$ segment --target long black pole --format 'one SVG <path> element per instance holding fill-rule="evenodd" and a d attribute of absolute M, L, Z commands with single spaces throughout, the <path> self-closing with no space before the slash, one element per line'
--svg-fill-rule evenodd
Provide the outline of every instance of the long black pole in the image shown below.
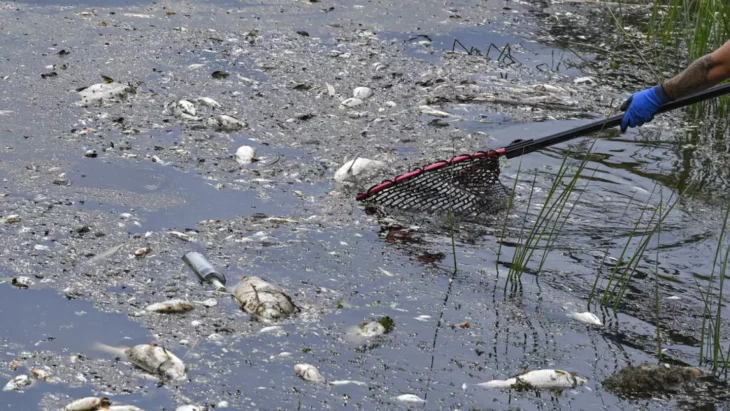
<path fill-rule="evenodd" d="M 582 136 L 620 125 L 623 118 L 623 113 L 606 119 L 597 121 L 562 132 L 538 139 L 522 140 L 512 144 L 506 147 L 504 155 L 508 158 L 512 158 L 536 151 L 543 148 L 560 143 Z M 703 91 L 663 105 L 657 112 L 662 113 L 694 104 L 703 101 L 730 93 L 730 83 L 709 88 Z"/>

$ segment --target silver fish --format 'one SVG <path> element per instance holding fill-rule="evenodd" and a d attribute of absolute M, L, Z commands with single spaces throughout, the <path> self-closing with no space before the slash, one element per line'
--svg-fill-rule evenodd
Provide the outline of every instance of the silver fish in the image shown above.
<path fill-rule="evenodd" d="M 3 391 L 18 391 L 32 384 L 31 379 L 26 375 L 19 375 L 12 379 L 4 386 Z"/>
<path fill-rule="evenodd" d="M 147 312 L 148 311 L 160 313 L 181 313 L 189 311 L 194 308 L 193 304 L 187 301 L 180 299 L 173 299 L 166 301 L 152 304 L 146 307 Z"/>
<path fill-rule="evenodd" d="M 237 285 L 233 292 L 242 309 L 256 319 L 263 322 L 272 322 L 280 319 L 286 316 L 300 312 L 302 310 L 295 305 L 289 296 L 285 294 L 283 290 L 271 284 L 256 276 L 247 276 Z"/>
<path fill-rule="evenodd" d="M 88 397 L 84 398 L 78 399 L 70 403 L 63 408 L 63 411 L 93 411 L 103 409 L 111 405 L 111 401 L 106 397 Z"/>
<path fill-rule="evenodd" d="M 402 402 L 417 403 L 424 403 L 427 401 L 413 394 L 404 394 L 397 397 L 396 398 L 397 400 Z"/>
<path fill-rule="evenodd" d="M 231 116 L 225 115 L 219 115 L 206 119 L 206 125 L 211 128 L 215 129 L 217 131 L 236 131 L 244 128 L 247 124 Z"/>
<path fill-rule="evenodd" d="M 358 333 L 360 336 L 368 338 L 378 336 L 384 334 L 386 331 L 385 327 L 380 323 L 375 321 L 365 322 L 361 323 L 358 327 Z"/>
<path fill-rule="evenodd" d="M 561 370 L 546 369 L 542 370 L 529 371 L 505 380 L 493 380 L 485 383 L 475 384 L 478 386 L 486 388 L 525 388 L 551 390 L 559 390 L 571 388 L 575 388 L 586 383 L 587 379 L 577 376 L 573 373 Z"/>
<path fill-rule="evenodd" d="M 304 380 L 319 383 L 326 381 L 324 378 L 315 366 L 308 364 L 303 363 L 301 364 L 296 364 L 294 368 L 295 374 Z"/>
<path fill-rule="evenodd" d="M 200 119 L 196 116 L 196 109 L 194 105 L 190 101 L 184 100 L 179 100 L 170 106 L 172 112 L 174 116 L 180 119 L 185 120 L 196 121 Z"/>
<path fill-rule="evenodd" d="M 114 405 L 107 408 L 102 408 L 103 411 L 144 411 L 144 410 L 138 407 L 131 405 Z"/>
<path fill-rule="evenodd" d="M 9 215 L 4 218 L 3 221 L 6 224 L 16 223 L 21 221 L 21 217 L 18 215 L 12 214 L 14 215 Z"/>
<path fill-rule="evenodd" d="M 102 344 L 97 344 L 97 349 L 110 353 L 117 356 L 126 356 L 129 361 L 143 370 L 170 380 L 183 380 L 186 376 L 185 366 L 182 360 L 163 347 L 156 344 L 141 344 L 126 349 L 113 347 Z"/>

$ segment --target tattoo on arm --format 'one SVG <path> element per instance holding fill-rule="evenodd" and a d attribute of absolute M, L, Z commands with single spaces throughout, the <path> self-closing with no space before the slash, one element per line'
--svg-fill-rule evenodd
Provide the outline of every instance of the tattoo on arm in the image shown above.
<path fill-rule="evenodd" d="M 692 94 L 710 87 L 718 83 L 718 81 L 709 78 L 710 71 L 718 65 L 712 60 L 712 56 L 708 54 L 696 60 L 680 74 L 666 81 L 663 85 L 665 93 L 672 99 L 678 99 Z"/>

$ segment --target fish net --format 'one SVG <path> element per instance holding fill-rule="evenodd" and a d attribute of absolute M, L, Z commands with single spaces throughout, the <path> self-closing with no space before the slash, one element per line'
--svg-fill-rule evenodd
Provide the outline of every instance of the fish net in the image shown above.
<path fill-rule="evenodd" d="M 392 180 L 386 180 L 358 195 L 357 199 L 369 204 L 396 209 L 426 211 L 451 211 L 458 214 L 475 215 L 492 213 L 503 204 L 501 200 L 507 198 L 507 189 L 499 182 L 499 157 L 493 153 L 479 152 L 471 155 L 461 155 L 448 160 L 440 161 L 397 177 Z"/>

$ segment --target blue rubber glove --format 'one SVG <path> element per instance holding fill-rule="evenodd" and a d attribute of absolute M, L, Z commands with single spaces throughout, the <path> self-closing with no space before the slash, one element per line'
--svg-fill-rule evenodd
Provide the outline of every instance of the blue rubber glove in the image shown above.
<path fill-rule="evenodd" d="M 628 127 L 635 127 L 640 126 L 647 122 L 651 121 L 656 113 L 662 105 L 672 100 L 667 96 L 661 84 L 657 86 L 638 92 L 633 95 L 622 104 L 621 110 L 625 112 L 621 125 L 621 131 L 625 132 Z"/>

